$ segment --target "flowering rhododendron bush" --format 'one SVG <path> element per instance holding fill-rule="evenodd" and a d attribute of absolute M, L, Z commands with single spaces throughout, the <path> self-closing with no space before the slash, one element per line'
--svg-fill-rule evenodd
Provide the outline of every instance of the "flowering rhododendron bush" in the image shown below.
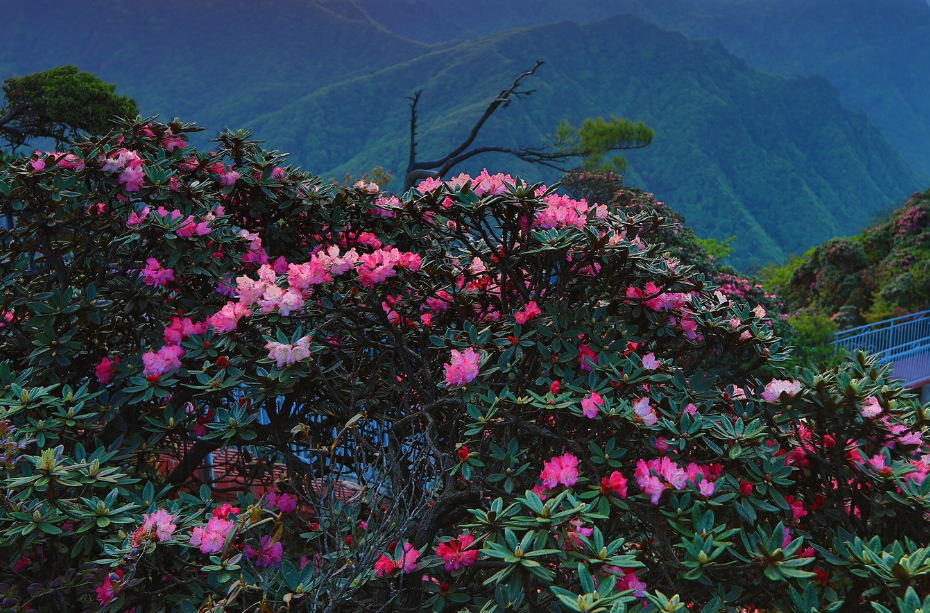
<path fill-rule="evenodd" d="M 648 238 L 666 222 L 660 214 L 580 200 L 500 174 L 426 181 L 400 199 L 366 183 L 339 190 L 295 170 L 239 132 L 220 135 L 215 153 L 195 152 L 185 145 L 189 124 L 126 123 L 118 134 L 8 163 L 0 172 L 0 213 L 13 215 L 15 228 L 0 234 L 0 464 L 0 593 L 5 611 L 557 611 L 564 612 L 800 610 L 906 610 L 928 589 L 928 465 L 924 409 L 865 356 L 828 372 L 780 373 L 786 355 L 761 306 L 728 295 Z"/>

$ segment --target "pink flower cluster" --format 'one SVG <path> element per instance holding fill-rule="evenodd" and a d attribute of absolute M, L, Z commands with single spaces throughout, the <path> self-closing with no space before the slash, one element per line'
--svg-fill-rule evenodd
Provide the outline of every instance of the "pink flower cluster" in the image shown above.
<path fill-rule="evenodd" d="M 482 197 L 488 195 L 501 195 L 505 193 L 508 185 L 513 186 L 515 182 L 511 175 L 499 173 L 490 175 L 485 167 L 478 176 L 471 180 L 471 188 L 477 196 Z M 461 181 L 463 182 L 469 179 L 468 175 L 462 173 L 458 177 L 454 178 L 452 182 Z"/>
<path fill-rule="evenodd" d="M 166 344 L 170 344 L 177 345 L 190 336 L 204 334 L 207 330 L 207 322 L 193 322 L 191 318 L 172 317 L 169 325 L 164 328 L 163 333 L 163 339 Z"/>
<path fill-rule="evenodd" d="M 122 148 L 109 157 L 101 155 L 97 158 L 103 171 L 112 174 L 120 171 L 118 182 L 123 185 L 125 192 L 140 192 L 145 177 L 140 156 L 135 152 Z"/>
<path fill-rule="evenodd" d="M 429 178 L 420 182 L 415 189 L 423 194 L 435 190 L 444 184 L 453 190 L 457 190 L 468 184 L 478 197 L 491 196 L 504 194 L 508 185 L 513 186 L 516 181 L 508 174 L 499 173 L 492 175 L 485 168 L 477 177 L 473 178 L 463 172 L 445 183 L 437 178 Z"/>
<path fill-rule="evenodd" d="M 763 399 L 771 403 L 779 402 L 782 394 L 792 397 L 796 396 L 801 390 L 801 385 L 799 381 L 795 380 L 779 380 L 773 378 L 765 387 L 764 391 L 761 395 Z"/>
<path fill-rule="evenodd" d="M 606 495 L 614 494 L 625 500 L 627 496 L 627 479 L 618 471 L 614 471 L 607 477 L 603 477 L 601 481 L 601 492 Z"/>
<path fill-rule="evenodd" d="M 214 510 L 214 516 L 210 518 L 205 526 L 200 526 L 194 527 L 189 541 L 191 546 L 199 547 L 200 551 L 205 554 L 220 552 L 228 535 L 235 528 L 235 521 L 218 516 L 216 510 Z"/>
<path fill-rule="evenodd" d="M 175 281 L 173 270 L 169 268 L 163 268 L 156 258 L 147 258 L 146 265 L 141 271 L 139 276 L 143 278 L 144 283 L 151 286 L 159 286 L 163 287 L 167 285 L 169 281 Z"/>
<path fill-rule="evenodd" d="M 700 494 L 705 497 L 711 496 L 715 490 L 714 480 L 720 475 L 720 465 L 706 466 L 699 466 L 692 462 L 684 470 L 667 456 L 660 459 L 652 459 L 647 462 L 641 459 L 637 463 L 634 475 L 637 483 L 644 493 L 650 496 L 651 502 L 657 505 L 660 498 L 666 489 L 682 490 L 688 485 L 698 488 Z M 699 482 L 698 475 L 701 477 Z"/>
<path fill-rule="evenodd" d="M 143 515 L 143 524 L 132 533 L 131 540 L 133 546 L 138 546 L 148 540 L 157 540 L 157 542 L 165 542 L 170 540 L 177 527 L 173 522 L 174 516 L 163 509 L 159 509 L 155 513 Z"/>
<path fill-rule="evenodd" d="M 269 492 L 263 497 L 267 502 L 267 508 L 272 509 L 276 509 L 285 514 L 289 514 L 295 511 L 297 506 L 297 502 L 295 498 L 286 493 L 278 495 L 273 492 Z"/>
<path fill-rule="evenodd" d="M 646 285 L 644 290 L 634 287 L 627 288 L 625 294 L 628 298 L 645 299 L 642 304 L 654 311 L 671 311 L 680 310 L 686 303 L 689 297 L 688 293 L 665 293 L 657 286 L 653 282 L 649 281 Z"/>
<path fill-rule="evenodd" d="M 396 269 L 404 269 L 416 272 L 421 266 L 420 256 L 414 253 L 400 251 L 390 246 L 386 246 L 371 253 L 359 256 L 357 270 L 360 283 L 365 287 L 372 287 L 377 283 L 381 282 L 396 274 Z"/>
<path fill-rule="evenodd" d="M 544 462 L 544 467 L 540 474 L 540 478 L 544 487 L 552 489 L 561 484 L 567 487 L 571 487 L 577 483 L 578 477 L 578 461 L 577 457 L 570 453 L 566 453 L 560 456 L 554 456 L 551 460 Z"/>
<path fill-rule="evenodd" d="M 464 385 L 470 382 L 476 378 L 479 372 L 478 364 L 481 356 L 474 349 L 469 347 L 463 353 L 455 349 L 451 350 L 451 359 L 449 363 L 444 364 L 446 384 L 451 387 Z"/>
<path fill-rule="evenodd" d="M 515 312 L 514 314 L 516 322 L 521 325 L 526 323 L 530 320 L 542 313 L 535 301 L 531 301 L 525 305 L 524 310 Z"/>
<path fill-rule="evenodd" d="M 444 563 L 444 570 L 450 571 L 473 565 L 478 559 L 478 549 L 467 549 L 474 543 L 474 537 L 469 534 L 463 534 L 457 538 L 442 542 L 437 546 L 435 551 L 436 555 L 442 559 Z"/>
<path fill-rule="evenodd" d="M 293 344 L 287 344 L 274 341 L 270 341 L 266 343 L 265 347 L 269 352 L 269 358 L 275 361 L 278 368 L 304 360 L 311 356 L 310 345 L 310 335 L 301 338 Z"/>
<path fill-rule="evenodd" d="M 99 383 L 104 384 L 108 384 L 115 372 L 115 365 L 120 363 L 120 358 L 116 357 L 111 361 L 108 357 L 104 357 L 101 361 L 95 368 L 95 375 Z"/>
<path fill-rule="evenodd" d="M 562 229 L 572 227 L 582 229 L 586 226 L 589 213 L 593 212 L 594 218 L 603 219 L 607 217 L 608 211 L 606 205 L 589 205 L 585 199 L 578 201 L 572 199 L 567 196 L 555 194 L 551 194 L 543 198 L 545 208 L 537 212 L 533 226 L 545 229 L 558 228 Z"/>
<path fill-rule="evenodd" d="M 43 153 L 37 150 L 32 154 L 38 158 L 31 160 L 29 164 L 34 172 L 40 172 L 46 169 L 46 162 L 44 158 L 52 157 L 56 165 L 63 168 L 79 171 L 85 169 L 85 164 L 84 160 L 73 154 L 68 154 L 60 152 L 49 152 Z"/>
<path fill-rule="evenodd" d="M 207 319 L 207 323 L 215 329 L 219 333 L 228 333 L 236 330 L 240 319 L 251 315 L 251 311 L 248 306 L 235 302 L 229 302 L 216 313 Z"/>
<path fill-rule="evenodd" d="M 391 218 L 395 216 L 396 212 L 402 208 L 402 203 L 398 197 L 391 195 L 393 196 L 383 196 L 379 198 L 373 203 L 374 209 L 374 213 L 380 217 Z"/>
<path fill-rule="evenodd" d="M 648 396 L 636 400 L 632 405 L 635 420 L 641 422 L 647 426 L 652 426 L 657 424 L 658 416 L 655 410 L 650 404 Z"/>
<path fill-rule="evenodd" d="M 581 401 L 582 412 L 584 416 L 592 419 L 596 417 L 600 408 L 604 405 L 603 398 L 596 392 L 592 392 Z"/>
<path fill-rule="evenodd" d="M 107 604 L 112 600 L 119 589 L 124 573 L 121 569 L 116 569 L 113 573 L 109 573 L 104 579 L 101 586 L 95 587 L 96 597 L 99 604 L 103 606 Z"/>
<path fill-rule="evenodd" d="M 417 567 L 417 562 L 420 552 L 409 543 L 405 543 L 398 560 L 388 555 L 381 555 L 375 563 L 374 566 L 377 576 L 381 577 L 390 575 L 396 571 L 401 570 L 406 574 L 414 572 Z"/>
<path fill-rule="evenodd" d="M 208 321 L 202 322 L 195 322 L 190 318 L 172 317 L 170 322 L 163 330 L 163 339 L 165 343 L 157 352 L 149 351 L 143 354 L 142 359 L 144 368 L 143 373 L 147 376 L 158 376 L 177 369 L 181 367 L 180 359 L 186 352 L 180 347 L 180 343 L 190 336 L 204 334 L 208 328 Z"/>
<path fill-rule="evenodd" d="M 242 175 L 238 172 L 231 170 L 226 172 L 219 174 L 219 181 L 220 185 L 226 187 L 234 185 L 241 177 Z"/>
<path fill-rule="evenodd" d="M 262 241 L 260 237 L 257 233 L 251 233 L 246 230 L 241 230 L 238 235 L 249 242 L 248 252 L 242 258 L 243 263 L 252 264 L 256 266 L 260 266 L 268 263 L 268 257 L 262 245 Z"/>
<path fill-rule="evenodd" d="M 143 367 L 143 373 L 147 376 L 158 376 L 175 370 L 181 367 L 180 359 L 186 352 L 178 345 L 164 345 L 156 352 L 151 351 L 144 353 L 142 357 Z"/>
<path fill-rule="evenodd" d="M 260 540 L 259 546 L 257 549 L 246 543 L 243 554 L 259 568 L 269 567 L 278 568 L 281 564 L 283 553 L 283 545 L 279 542 L 272 543 L 271 535 L 263 535 Z"/>
<path fill-rule="evenodd" d="M 883 410 L 878 400 L 875 396 L 868 397 L 860 411 L 861 414 L 864 418 L 869 419 L 873 418 L 879 415 Z"/>
<path fill-rule="evenodd" d="M 183 214 L 177 210 L 169 210 L 160 205 L 155 211 L 153 219 L 163 226 L 170 224 L 181 223 L 174 231 L 179 238 L 191 238 L 208 235 L 212 231 L 209 224 L 225 213 L 224 207 L 218 206 L 206 214 L 199 221 L 191 214 L 179 222 Z M 132 210 L 127 220 L 126 226 L 132 228 L 140 226 L 152 213 L 150 207 L 146 206 L 137 212 Z"/>

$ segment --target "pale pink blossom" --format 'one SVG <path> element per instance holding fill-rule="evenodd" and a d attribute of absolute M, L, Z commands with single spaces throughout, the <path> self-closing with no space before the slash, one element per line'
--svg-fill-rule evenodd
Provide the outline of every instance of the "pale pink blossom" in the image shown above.
<path fill-rule="evenodd" d="M 423 194 L 433 190 L 442 186 L 442 181 L 437 178 L 430 177 L 422 181 L 416 186 L 416 190 Z"/>
<path fill-rule="evenodd" d="M 147 533 L 154 533 L 159 543 L 171 540 L 173 534 L 177 527 L 173 522 L 174 516 L 163 509 L 158 509 L 154 514 L 144 514 L 143 519 L 142 530 Z"/>
<path fill-rule="evenodd" d="M 445 380 L 448 386 L 462 386 L 474 380 L 477 376 L 479 372 L 479 363 L 481 356 L 474 349 L 469 347 L 463 353 L 455 349 L 451 350 L 451 359 L 449 363 L 444 364 L 445 374 Z"/>
<path fill-rule="evenodd" d="M 270 341 L 264 346 L 269 352 L 269 359 L 275 360 L 278 367 L 281 368 L 285 365 L 289 365 L 308 358 L 311 356 L 309 342 L 311 337 L 305 336 L 294 343 L 290 344 L 281 343 L 274 341 Z"/>
<path fill-rule="evenodd" d="M 221 308 L 219 312 L 208 318 L 207 323 L 213 327 L 219 333 L 228 333 L 236 330 L 238 323 L 241 318 L 250 316 L 251 312 L 247 305 L 240 303 L 232 302 L 228 302 L 225 306 Z"/>
<path fill-rule="evenodd" d="M 141 168 L 125 168 L 120 174 L 118 181 L 119 183 L 124 185 L 124 190 L 127 192 L 139 192 L 144 182 L 144 173 Z"/>
<path fill-rule="evenodd" d="M 513 177 L 499 173 L 491 176 L 485 168 L 481 173 L 472 180 L 471 186 L 473 190 L 479 197 L 489 195 L 500 195 L 506 193 L 506 186 L 514 184 Z"/>
<path fill-rule="evenodd" d="M 647 426 L 652 426 L 656 424 L 658 420 L 657 414 L 650 404 L 648 397 L 644 397 L 635 401 L 632 406 L 636 418 L 641 421 Z"/>
<path fill-rule="evenodd" d="M 180 357 L 184 356 L 185 352 L 179 345 L 164 345 L 156 352 L 149 351 L 143 354 L 142 358 L 143 366 L 143 373 L 146 375 L 159 375 L 176 370 L 181 367 Z"/>
<path fill-rule="evenodd" d="M 796 396 L 801 390 L 801 385 L 799 381 L 795 380 L 779 380 L 773 378 L 766 386 L 761 396 L 765 400 L 773 403 L 779 401 L 783 393 L 791 397 Z"/>
<path fill-rule="evenodd" d="M 228 171 L 230 172 L 223 173 L 219 175 L 219 179 L 220 185 L 225 187 L 233 185 L 240 179 L 242 175 L 235 171 Z"/>
<path fill-rule="evenodd" d="M 592 418 L 597 416 L 599 407 L 603 406 L 604 402 L 601 396 L 596 392 L 592 391 L 590 395 L 581 401 L 582 411 L 585 417 Z"/>
<path fill-rule="evenodd" d="M 861 415 L 866 418 L 869 419 L 876 417 L 883 411 L 878 399 L 874 396 L 869 396 L 861 409 Z"/>

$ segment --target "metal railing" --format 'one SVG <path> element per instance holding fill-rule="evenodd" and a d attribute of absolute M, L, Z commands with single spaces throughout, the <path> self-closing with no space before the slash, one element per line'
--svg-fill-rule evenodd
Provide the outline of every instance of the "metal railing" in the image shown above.
<path fill-rule="evenodd" d="M 851 353 L 858 350 L 865 351 L 878 357 L 881 364 L 891 364 L 894 377 L 904 381 L 905 386 L 912 386 L 930 379 L 930 310 L 926 310 L 853 328 L 836 333 L 831 343 L 837 351 L 842 348 Z"/>

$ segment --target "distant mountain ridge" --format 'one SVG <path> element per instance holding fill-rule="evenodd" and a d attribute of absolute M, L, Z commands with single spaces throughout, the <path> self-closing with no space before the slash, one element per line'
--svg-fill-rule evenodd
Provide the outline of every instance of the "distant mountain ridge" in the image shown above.
<path fill-rule="evenodd" d="M 863 110 L 915 170 L 930 179 L 930 0 L 575 0 L 568 2 L 557 0 L 354 0 L 372 18 L 403 37 L 428 42 L 474 38 L 520 26 L 566 20 L 592 22 L 615 14 L 632 13 L 661 27 L 682 32 L 690 38 L 720 39 L 728 50 L 758 68 L 787 76 L 823 75 L 837 88 L 846 106 Z"/>
<path fill-rule="evenodd" d="M 682 213 L 699 235 L 723 238 L 736 234 L 734 264 L 763 263 L 819 243 L 833 235 L 854 233 L 872 213 L 920 188 L 920 181 L 863 114 L 844 110 L 834 88 L 822 78 L 790 79 L 756 71 L 716 42 L 694 42 L 630 16 L 616 16 L 592 24 L 563 23 L 519 28 L 460 43 L 425 44 L 394 35 L 350 0 L 163 1 L 89 0 L 79 5 L 38 1 L 27 4 L 0 1 L 5 17 L 0 28 L 0 75 L 24 74 L 69 62 L 119 85 L 118 92 L 136 97 L 142 111 L 199 122 L 213 133 L 224 126 L 250 128 L 273 148 L 291 153 L 294 162 L 325 177 L 357 176 L 378 164 L 400 173 L 406 160 L 408 108 L 404 97 L 422 88 L 420 145 L 424 155 L 443 154 L 456 144 L 492 97 L 538 58 L 548 62 L 527 86 L 538 90 L 529 99 L 517 101 L 489 122 L 482 138 L 497 144 L 537 144 L 564 117 L 576 123 L 589 116 L 614 114 L 645 121 L 658 131 L 650 148 L 630 153 L 629 183 L 649 189 Z M 484 166 L 551 182 L 558 177 L 507 158 L 487 156 L 461 169 L 477 173 Z M 554 3 L 540 0 L 539 12 Z"/>

